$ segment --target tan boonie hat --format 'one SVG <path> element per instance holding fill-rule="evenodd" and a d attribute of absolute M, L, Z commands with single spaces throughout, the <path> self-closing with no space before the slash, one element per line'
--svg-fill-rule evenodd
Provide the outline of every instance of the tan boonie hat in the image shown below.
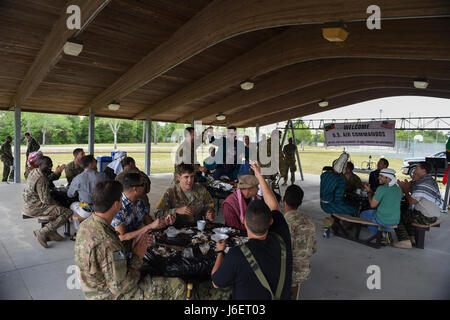
<path fill-rule="evenodd" d="M 258 179 L 253 175 L 239 175 L 238 177 L 239 183 L 238 181 L 237 187 L 240 189 L 251 188 L 259 185 Z"/>

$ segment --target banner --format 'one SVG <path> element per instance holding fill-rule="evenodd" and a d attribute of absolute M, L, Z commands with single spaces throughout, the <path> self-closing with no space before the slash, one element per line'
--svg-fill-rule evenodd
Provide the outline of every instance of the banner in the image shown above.
<path fill-rule="evenodd" d="M 341 123 L 330 123 L 324 124 L 324 130 L 326 146 L 357 146 L 362 145 L 395 147 L 395 120 L 391 121 L 377 121 L 363 122 Z"/>

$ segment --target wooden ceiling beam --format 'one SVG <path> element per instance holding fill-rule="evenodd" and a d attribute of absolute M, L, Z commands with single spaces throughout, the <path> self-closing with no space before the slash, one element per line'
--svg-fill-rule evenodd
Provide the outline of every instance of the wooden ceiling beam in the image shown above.
<path fill-rule="evenodd" d="M 371 76 L 377 75 L 418 77 L 425 78 L 450 78 L 450 61 L 415 60 L 393 59 L 378 59 L 353 58 L 349 59 L 321 59 L 299 63 L 283 70 L 271 77 L 260 82 L 250 91 L 240 91 L 221 100 L 192 114 L 193 117 L 206 123 L 215 122 L 215 114 L 221 112 L 227 116 L 227 121 L 233 122 L 252 110 L 252 106 L 263 101 L 271 99 L 308 86 L 333 79 L 366 75 Z"/>
<path fill-rule="evenodd" d="M 450 59 L 450 43 L 447 36 L 450 32 L 450 19 L 412 19 L 399 21 L 385 21 L 381 30 L 374 31 L 367 29 L 365 22 L 347 23 L 350 33 L 346 41 L 341 45 L 329 42 L 322 38 L 321 31 L 321 25 L 295 26 L 265 42 L 259 46 L 231 61 L 219 69 L 198 80 L 135 116 L 135 119 L 145 118 L 146 115 L 153 115 L 167 111 L 235 85 L 245 80 L 289 65 L 304 61 L 322 58 L 353 57 L 427 59 Z M 223 107 L 223 102 L 215 106 L 217 111 Z M 206 106 L 204 110 L 198 111 L 200 115 L 204 115 L 206 111 Z M 186 119 L 184 117 L 180 117 L 181 122 Z"/>
<path fill-rule="evenodd" d="M 341 19 L 346 21 L 367 19 L 369 15 L 365 11 L 372 4 L 372 0 L 349 0 L 337 6 L 335 0 L 307 0 L 303 1 L 293 0 L 274 1 L 270 0 L 215 0 L 196 15 L 175 32 L 170 38 L 146 56 L 115 82 L 80 110 L 80 114 L 85 114 L 89 108 L 93 109 L 104 106 L 113 100 L 119 100 L 179 64 L 202 51 L 224 40 L 246 32 L 267 28 L 308 23 L 321 23 Z M 377 4 L 382 10 L 382 19 L 390 18 L 434 16 L 450 16 L 450 4 L 440 0 L 429 0 L 424 4 L 422 0 L 398 0 L 394 3 L 390 0 L 380 0 Z M 157 111 L 165 110 L 162 106 Z"/>
<path fill-rule="evenodd" d="M 46 39 L 29 70 L 26 74 L 17 91 L 10 101 L 10 107 L 18 106 L 22 106 L 26 99 L 30 97 L 62 56 L 62 49 L 67 40 L 73 37 L 81 31 L 76 29 L 70 31 L 67 27 L 67 18 L 70 16 L 66 12 L 68 4 L 63 9 L 59 17 L 53 26 L 50 33 Z M 111 0 L 79 0 L 70 2 L 71 5 L 78 5 L 80 8 L 82 29 L 86 27 L 93 19 Z"/>
<path fill-rule="evenodd" d="M 284 112 L 274 113 L 270 112 L 262 114 L 258 117 L 251 116 L 251 119 L 234 123 L 235 126 L 242 127 L 255 126 L 255 124 L 264 125 L 287 120 L 317 113 L 331 110 L 357 103 L 385 97 L 406 95 L 423 96 L 446 98 L 450 98 L 449 81 L 444 81 L 444 85 L 440 84 L 436 89 L 417 89 L 413 87 L 402 87 L 398 84 L 385 85 L 384 87 L 373 87 L 363 88 L 349 92 L 341 92 L 341 94 L 328 99 L 329 106 L 324 108 L 318 107 L 318 100 L 308 102 L 301 105 L 294 105 Z"/>

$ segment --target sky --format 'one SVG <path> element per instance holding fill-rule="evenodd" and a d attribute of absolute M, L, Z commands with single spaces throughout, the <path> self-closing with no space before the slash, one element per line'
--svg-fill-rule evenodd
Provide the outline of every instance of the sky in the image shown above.
<path fill-rule="evenodd" d="M 409 117 L 410 113 L 412 117 L 433 117 L 437 116 L 450 118 L 450 99 L 435 98 L 431 97 L 409 96 L 401 96 L 397 97 L 392 97 L 376 99 L 343 107 L 329 111 L 316 113 L 308 116 L 302 117 L 303 120 L 314 119 L 348 119 L 369 118 L 380 119 L 380 109 L 382 110 L 381 115 L 382 118 L 396 118 Z M 264 127 L 265 131 L 272 131 L 276 126 L 276 124 Z M 438 127 L 443 127 L 445 124 L 441 122 Z M 450 129 L 450 125 L 446 129 L 442 130 L 445 132 Z M 450 119 L 445 120 L 450 124 Z M 320 112 L 320 106 L 316 107 Z"/>
<path fill-rule="evenodd" d="M 429 97 L 405 96 L 399 97 L 390 97 L 377 99 L 355 104 L 329 111 L 317 113 L 301 119 L 346 119 L 369 118 L 380 118 L 380 109 L 382 110 L 381 114 L 382 118 L 391 117 L 395 118 L 408 117 L 411 112 L 411 117 L 432 117 L 437 116 L 446 117 L 450 117 L 450 99 L 435 98 Z"/>

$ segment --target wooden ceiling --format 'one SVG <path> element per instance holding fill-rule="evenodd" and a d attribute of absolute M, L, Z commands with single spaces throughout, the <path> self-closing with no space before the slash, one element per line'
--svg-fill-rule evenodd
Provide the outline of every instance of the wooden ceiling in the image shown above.
<path fill-rule="evenodd" d="M 133 119 L 144 119 L 150 116 L 153 120 L 190 123 L 193 119 L 217 125 L 233 124 L 243 127 L 268 124 L 377 98 L 400 95 L 417 95 L 450 98 L 450 2 L 446 0 L 378 0 L 382 19 L 380 30 L 368 30 L 366 21 L 371 0 L 282 0 L 182 0 L 79 0 L 67 2 L 60 0 L 1 0 L 0 8 L 0 109 L 7 110 L 20 105 L 23 111 L 87 115 L 90 108 L 97 116 Z M 340 44 L 329 42 L 322 37 L 322 24 L 342 20 L 350 31 L 347 40 Z M 68 30 L 66 26 L 68 4 L 80 5 L 82 16 L 82 31 Z M 73 37 L 83 42 L 83 50 L 78 57 L 62 54 L 64 42 Z M 429 86 L 426 90 L 415 89 L 412 82 L 417 78 L 428 78 Z M 241 90 L 239 84 L 246 80 L 254 81 L 255 87 L 248 91 Z M 113 100 L 121 102 L 120 111 L 110 111 L 106 106 Z M 227 116 L 226 121 L 216 122 L 215 115 L 221 111 Z M 329 107 L 322 109 L 316 104 L 322 99 L 328 99 Z"/>

